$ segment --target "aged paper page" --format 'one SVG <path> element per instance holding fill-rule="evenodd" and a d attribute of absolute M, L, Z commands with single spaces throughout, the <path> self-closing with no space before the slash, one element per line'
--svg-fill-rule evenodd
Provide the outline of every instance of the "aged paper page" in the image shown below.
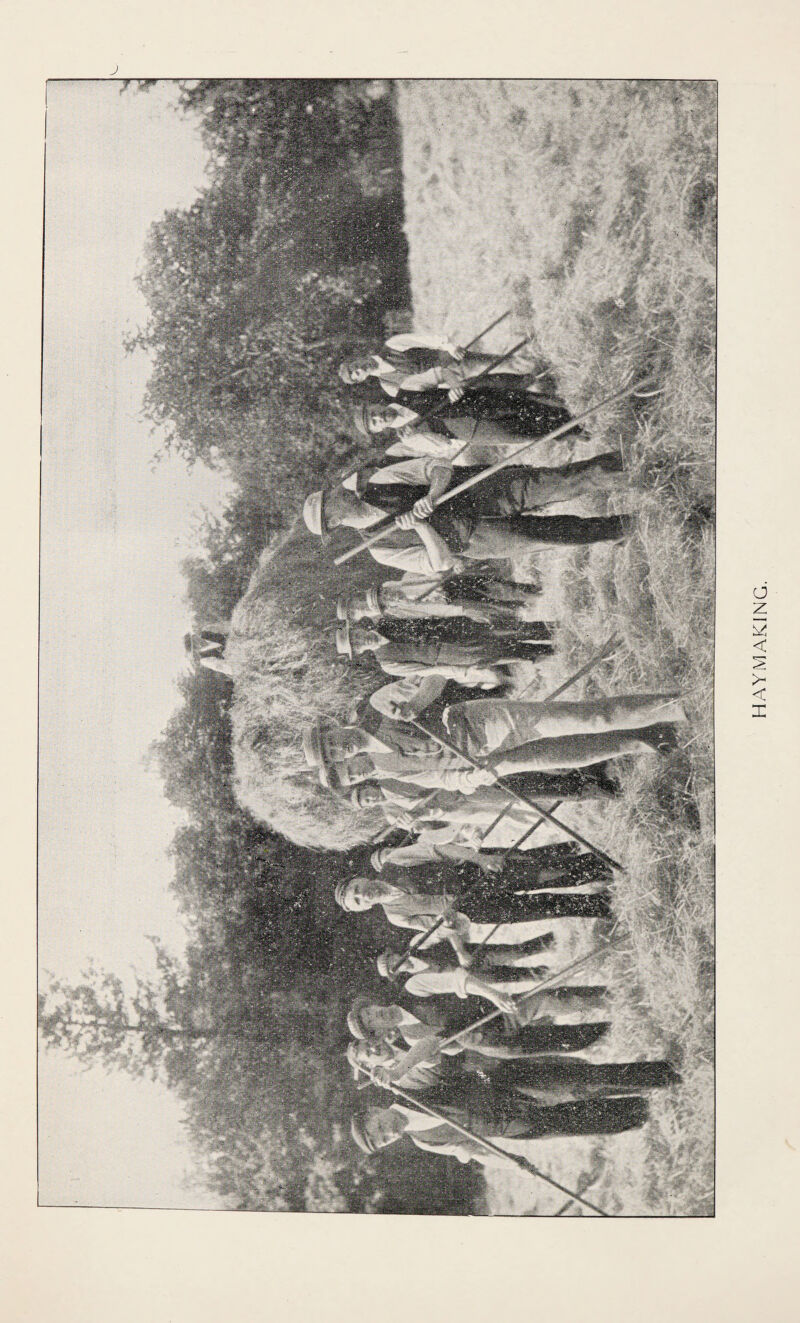
<path fill-rule="evenodd" d="M 539 11 L 517 4 L 430 7 L 414 2 L 388 12 L 353 4 L 217 8 L 204 4 L 167 9 L 149 4 L 114 12 L 90 2 L 66 11 L 49 4 L 6 8 L 3 361 L 6 403 L 2 532 L 5 580 L 7 726 L 3 792 L 8 906 L 3 931 L 3 1275 L 8 1319 L 141 1320 L 368 1318 L 484 1318 L 500 1310 L 560 1319 L 692 1318 L 749 1320 L 764 1309 L 780 1320 L 796 1316 L 800 1077 L 796 1061 L 798 899 L 792 830 L 797 788 L 797 454 L 793 400 L 797 371 L 797 17 L 794 8 L 775 4 L 728 11 L 706 3 L 600 10 L 586 3 Z M 36 1164 L 35 901 L 38 521 L 42 215 L 45 83 L 48 78 L 335 75 L 354 76 L 692 78 L 719 80 L 719 227 L 716 698 L 717 894 L 717 1156 L 715 1217 L 692 1219 L 631 1219 L 592 1228 L 562 1219 L 305 1216 L 37 1207 Z M 766 617 L 766 716 L 753 709 L 754 649 Z"/>

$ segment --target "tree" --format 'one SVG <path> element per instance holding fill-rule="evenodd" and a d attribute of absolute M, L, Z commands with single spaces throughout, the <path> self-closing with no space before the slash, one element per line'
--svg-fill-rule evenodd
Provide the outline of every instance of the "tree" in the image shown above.
<path fill-rule="evenodd" d="M 106 1071 L 123 1071 L 135 1078 L 163 1078 L 167 1084 L 174 1081 L 180 1055 L 195 1049 L 209 1034 L 193 1024 L 179 965 L 155 938 L 151 938 L 156 958 L 157 980 L 151 982 L 134 972 L 132 986 L 127 988 L 120 977 L 91 963 L 84 972 L 82 982 L 71 984 L 52 977 L 39 998 L 39 1029 L 45 1046 L 62 1048 L 85 1068 L 98 1065 Z"/>
<path fill-rule="evenodd" d="M 165 448 L 179 451 L 189 461 L 226 462 L 237 477 L 240 470 L 231 446 L 245 420 L 258 420 L 260 452 L 285 453 L 288 433 L 301 451 L 312 422 L 329 432 L 348 428 L 334 368 L 344 353 L 380 333 L 384 307 L 408 302 L 407 252 L 402 227 L 399 137 L 386 87 L 377 94 L 364 80 L 295 80 L 196 80 L 179 84 L 182 111 L 198 120 L 210 156 L 207 186 L 190 208 L 169 211 L 150 230 L 139 285 L 150 309 L 147 323 L 128 341 L 129 350 L 145 349 L 154 361 L 144 402 L 144 415 L 165 432 Z"/>

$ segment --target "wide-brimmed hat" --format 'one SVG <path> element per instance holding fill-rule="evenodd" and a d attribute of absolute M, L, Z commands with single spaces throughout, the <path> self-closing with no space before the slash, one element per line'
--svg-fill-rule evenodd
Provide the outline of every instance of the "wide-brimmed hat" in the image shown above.
<path fill-rule="evenodd" d="M 349 889 L 353 882 L 358 879 L 352 878 L 345 881 L 341 882 L 336 885 L 334 891 L 334 897 L 337 903 L 342 908 L 348 912 L 352 912 L 346 902 L 346 896 Z"/>
<path fill-rule="evenodd" d="M 304 502 L 302 514 L 304 522 L 311 533 L 317 536 L 323 536 L 327 530 L 325 525 L 324 504 L 325 494 L 323 490 L 318 490 L 311 493 Z"/>
<path fill-rule="evenodd" d="M 362 1078 L 363 1072 L 360 1065 L 359 1058 L 359 1051 L 362 1039 L 355 1041 L 351 1040 L 347 1046 L 345 1054 L 348 1062 L 351 1067 L 354 1080 L 358 1081 Z"/>
<path fill-rule="evenodd" d="M 340 364 L 337 370 L 338 376 L 347 384 L 353 384 L 350 375 L 354 367 L 361 365 L 375 359 L 375 354 L 365 353 L 351 355 Z"/>
<path fill-rule="evenodd" d="M 352 415 L 355 428 L 361 435 L 367 438 L 371 438 L 376 434 L 370 427 L 370 422 L 374 414 L 382 410 L 384 406 L 378 403 L 366 402 L 353 407 Z M 390 430 L 384 426 L 381 430 Z"/>
<path fill-rule="evenodd" d="M 385 861 L 383 848 L 378 848 L 370 855 L 370 862 L 371 866 L 375 871 L 380 873 L 383 869 Z"/>
<path fill-rule="evenodd" d="M 368 1137 L 364 1128 L 366 1117 L 362 1115 L 354 1115 L 351 1119 L 351 1135 L 358 1147 L 365 1153 L 370 1155 L 376 1152 L 375 1146 Z"/>
<path fill-rule="evenodd" d="M 370 1036 L 361 1018 L 363 1010 L 368 1006 L 374 1004 L 373 998 L 363 994 L 356 997 L 347 1016 L 347 1027 L 353 1037 L 361 1041 L 366 1041 Z"/>
<path fill-rule="evenodd" d="M 367 808 L 376 808 L 378 805 L 366 804 L 361 803 L 361 797 L 363 791 L 367 785 L 375 785 L 379 783 L 372 781 L 365 781 L 357 784 L 350 789 L 348 797 L 353 806 L 360 809 Z"/>
<path fill-rule="evenodd" d="M 333 723 L 324 718 L 317 718 L 312 724 L 304 730 L 302 737 L 302 748 L 308 767 L 316 771 L 321 787 L 336 791 L 342 789 L 338 776 L 326 756 L 324 746 L 324 736 Z"/>
<path fill-rule="evenodd" d="M 325 762 L 323 738 L 328 725 L 318 718 L 302 732 L 302 748 L 308 766 L 316 768 L 322 766 Z"/>
<path fill-rule="evenodd" d="M 337 623 L 335 634 L 335 641 L 337 653 L 352 659 L 353 655 L 352 642 L 350 630 L 350 625 L 348 619 Z"/>
<path fill-rule="evenodd" d="M 393 954 L 391 951 L 383 951 L 378 956 L 376 960 L 376 965 L 379 975 L 383 978 L 390 979 L 394 977 L 390 969 L 389 962 Z"/>
<path fill-rule="evenodd" d="M 364 609 L 371 615 L 380 615 L 381 611 L 378 592 L 376 588 L 370 588 L 362 595 L 354 593 L 344 594 L 338 598 L 336 606 L 336 616 L 339 621 L 345 621 L 351 624 L 357 623 L 356 614 L 362 614 Z"/>

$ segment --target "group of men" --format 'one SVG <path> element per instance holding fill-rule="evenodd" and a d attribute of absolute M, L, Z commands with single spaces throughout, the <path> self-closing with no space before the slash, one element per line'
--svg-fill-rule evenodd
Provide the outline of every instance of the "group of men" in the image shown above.
<path fill-rule="evenodd" d="M 556 467 L 508 463 L 479 480 L 497 455 L 571 422 L 562 401 L 544 394 L 523 363 L 463 350 L 438 336 L 396 335 L 377 353 L 348 360 L 339 371 L 348 386 L 376 379 L 392 402 L 355 406 L 356 430 L 387 439 L 386 457 L 307 497 L 302 514 L 309 531 L 321 537 L 342 525 L 369 539 L 378 527 L 387 531 L 367 548 L 376 561 L 402 574 L 365 594 L 344 596 L 337 604 L 336 649 L 344 658 L 373 657 L 377 688 L 348 725 L 320 717 L 302 736 L 306 759 L 324 787 L 358 807 L 381 809 L 392 841 L 371 854 L 372 873 L 338 885 L 335 899 L 350 914 L 377 908 L 407 938 L 404 951 L 383 951 L 376 970 L 392 987 L 385 1003 L 361 996 L 351 1009 L 349 1060 L 357 1079 L 401 1091 L 389 1107 L 372 1107 L 351 1122 L 355 1143 L 370 1153 L 407 1135 L 418 1147 L 468 1160 L 489 1157 L 479 1140 L 616 1133 L 643 1125 L 648 1113 L 647 1094 L 680 1080 L 667 1061 L 596 1062 L 581 1056 L 608 1032 L 606 987 L 577 984 L 536 989 L 554 970 L 554 920 L 610 918 L 612 861 L 554 816 L 558 802 L 607 798 L 618 792 L 612 761 L 623 755 L 672 751 L 685 715 L 679 693 L 630 694 L 591 700 L 528 701 L 513 689 L 519 662 L 536 663 L 554 652 L 555 621 L 536 618 L 537 591 L 511 579 L 507 564 L 540 548 L 620 540 L 631 528 L 628 515 L 547 514 L 547 507 L 589 494 L 621 492 L 626 479 L 617 450 Z M 449 501 L 446 493 L 472 476 L 478 479 Z"/>

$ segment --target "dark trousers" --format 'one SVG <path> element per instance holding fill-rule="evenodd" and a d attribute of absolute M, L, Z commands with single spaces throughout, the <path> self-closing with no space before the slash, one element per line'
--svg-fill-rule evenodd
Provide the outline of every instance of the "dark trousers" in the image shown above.
<path fill-rule="evenodd" d="M 493 1086 L 489 1089 L 479 1081 L 467 1083 L 465 1078 L 464 1084 L 446 1084 L 426 1092 L 425 1102 L 464 1124 L 475 1133 L 488 1137 L 531 1138 L 594 1134 L 618 1133 L 641 1126 L 648 1117 L 647 1101 L 639 1096 L 605 1098 L 599 1097 L 541 1106 L 512 1091 L 504 1092 Z"/>
<path fill-rule="evenodd" d="M 579 1058 L 552 1057 L 529 1061 L 515 1060 L 499 1063 L 492 1071 L 491 1079 L 494 1087 L 506 1089 L 523 1089 L 532 1096 L 540 1095 L 546 1100 L 550 1098 L 566 1101 L 641 1092 L 670 1085 L 677 1082 L 678 1076 L 666 1061 L 647 1061 L 592 1063 Z"/>
<path fill-rule="evenodd" d="M 574 515 L 537 516 L 521 514 L 507 517 L 499 514 L 479 515 L 451 509 L 447 504 L 431 516 L 431 525 L 444 539 L 451 551 L 481 560 L 505 558 L 518 554 L 521 550 L 554 545 L 584 545 L 607 541 L 617 541 L 630 532 L 632 521 L 628 515 L 612 515 L 582 518 Z"/>
<path fill-rule="evenodd" d="M 487 891 L 501 886 L 503 890 L 524 891 L 548 888 L 558 889 L 579 886 L 584 884 L 610 880 L 613 870 L 593 853 L 578 853 L 567 843 L 565 849 L 560 843 L 526 851 L 517 851 L 504 859 L 502 873 L 487 875 L 486 880 Z M 502 857 L 501 850 L 487 853 Z"/>
<path fill-rule="evenodd" d="M 616 794 L 619 786 L 608 777 L 608 763 L 598 762 L 587 767 L 571 769 L 560 772 L 529 772 L 517 773 L 504 777 L 504 785 L 530 798 L 568 800 L 576 800 Z"/>
<path fill-rule="evenodd" d="M 532 541 L 558 545 L 583 545 L 618 540 L 630 531 L 631 523 L 630 517 L 623 515 L 614 515 L 591 517 L 582 517 L 571 515 L 547 516 L 525 515 L 509 519 L 508 523 L 513 525 L 513 533 Z"/>
<path fill-rule="evenodd" d="M 503 851 L 485 851 L 487 855 L 503 863 L 502 872 L 486 874 L 477 863 L 452 861 L 421 865 L 410 873 L 400 870 L 396 876 L 415 885 L 423 883 L 427 892 L 446 892 L 454 895 L 457 903 L 470 899 L 482 904 L 538 890 L 565 889 L 593 883 L 610 881 L 612 874 L 611 868 L 594 854 L 576 852 L 559 844 L 529 851 L 518 851 L 503 860 Z"/>
<path fill-rule="evenodd" d="M 463 902 L 463 910 L 473 923 L 512 923 L 565 917 L 606 918 L 611 915 L 610 893 L 606 890 L 594 894 L 575 895 L 545 892 L 529 895 L 515 893 L 496 896 L 471 896 Z"/>
<path fill-rule="evenodd" d="M 543 621 L 525 622 L 515 622 L 512 632 L 505 627 L 500 634 L 493 628 L 465 617 L 396 617 L 386 615 L 373 624 L 382 636 L 391 642 L 410 643 L 450 642 L 472 644 L 485 644 L 502 648 L 504 655 L 514 655 L 519 647 L 531 642 L 540 644 L 551 641 L 552 631 L 549 624 Z M 531 658 L 535 660 L 540 654 L 535 653 Z"/>
<path fill-rule="evenodd" d="M 647 1101 L 638 1095 L 628 1097 L 598 1098 L 562 1103 L 541 1107 L 534 1105 L 523 1121 L 523 1129 L 512 1121 L 504 1132 L 507 1137 L 530 1138 L 619 1133 L 641 1127 L 648 1117 Z"/>
<path fill-rule="evenodd" d="M 507 1058 L 521 1059 L 547 1053 L 574 1053 L 588 1049 L 607 1033 L 610 1026 L 608 1022 L 599 1021 L 585 1024 L 543 1024 L 508 1030 L 503 1020 L 497 1019 L 476 1032 L 480 1034 L 488 1055 L 494 1047 Z M 491 1070 L 491 1061 L 488 1067 L 480 1047 L 473 1050 L 473 1042 L 469 1039 L 466 1046 L 475 1058 L 475 1062 Z"/>

